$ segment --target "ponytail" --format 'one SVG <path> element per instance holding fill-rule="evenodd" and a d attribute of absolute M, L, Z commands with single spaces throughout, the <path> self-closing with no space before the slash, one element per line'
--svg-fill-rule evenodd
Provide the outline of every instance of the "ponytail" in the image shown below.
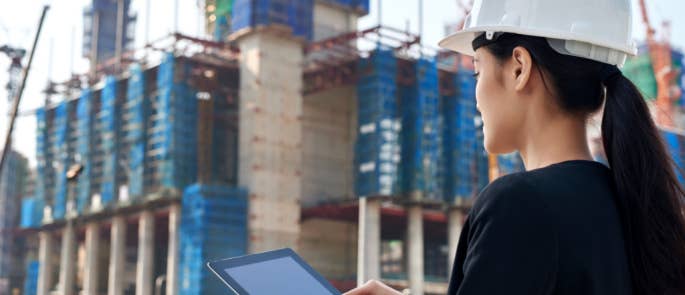
<path fill-rule="evenodd" d="M 674 170 L 675 166 L 653 121 L 643 97 L 632 83 L 622 75 L 615 75 L 605 81 L 606 91 L 605 108 L 601 126 L 604 150 L 613 175 L 616 192 L 616 202 L 622 222 L 634 294 L 685 294 L 685 226 L 682 208 L 683 189 L 678 181 Z"/>

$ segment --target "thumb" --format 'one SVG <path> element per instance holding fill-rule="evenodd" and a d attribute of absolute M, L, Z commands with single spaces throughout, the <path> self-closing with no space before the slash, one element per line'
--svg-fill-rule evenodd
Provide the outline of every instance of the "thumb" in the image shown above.
<path fill-rule="evenodd" d="M 370 280 L 368 281 L 362 285 L 343 294 L 344 295 L 372 295 L 374 294 L 374 290 L 378 289 L 381 283 L 375 280 Z"/>

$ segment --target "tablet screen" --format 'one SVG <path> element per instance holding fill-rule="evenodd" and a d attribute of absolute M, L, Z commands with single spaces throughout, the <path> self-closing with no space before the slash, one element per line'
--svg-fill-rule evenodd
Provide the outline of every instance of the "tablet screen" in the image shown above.
<path fill-rule="evenodd" d="M 321 295 L 333 295 L 320 282 L 309 273 L 291 257 L 282 257 L 274 259 L 237 266 L 224 269 L 225 272 L 237 282 L 246 291 L 250 294 L 260 295 L 263 294 L 298 294 Z"/>

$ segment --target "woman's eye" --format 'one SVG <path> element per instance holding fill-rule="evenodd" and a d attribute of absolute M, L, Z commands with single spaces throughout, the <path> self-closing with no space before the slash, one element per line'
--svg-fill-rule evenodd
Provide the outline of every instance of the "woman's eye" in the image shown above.
<path fill-rule="evenodd" d="M 474 73 L 472 76 L 477 80 L 479 76 L 480 73 Z"/>

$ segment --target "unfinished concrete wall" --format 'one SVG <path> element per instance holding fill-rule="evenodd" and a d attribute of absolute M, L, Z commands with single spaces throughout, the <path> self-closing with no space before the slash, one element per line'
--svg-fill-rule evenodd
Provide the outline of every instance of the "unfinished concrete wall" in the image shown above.
<path fill-rule="evenodd" d="M 299 249 L 299 254 L 315 269 L 328 279 L 340 280 L 349 279 L 354 279 L 357 271 L 356 259 L 357 255 L 357 226 L 355 223 L 320 219 L 310 219 L 302 222 Z"/>
<path fill-rule="evenodd" d="M 253 253 L 285 247 L 296 247 L 299 230 L 302 165 L 302 73 L 303 53 L 302 44 L 292 38 L 266 30 L 252 32 L 237 39 L 241 50 L 240 65 L 240 105 L 239 184 L 249 189 L 249 218 L 248 222 L 249 240 L 248 252 Z"/>
<path fill-rule="evenodd" d="M 314 41 L 328 38 L 347 32 L 357 30 L 357 22 L 358 18 L 357 14 L 338 6 L 332 4 L 324 3 L 316 0 L 313 13 L 314 29 Z"/>
<path fill-rule="evenodd" d="M 303 165 L 302 188 L 302 205 L 306 207 L 317 204 L 344 199 L 353 199 L 353 184 L 354 142 L 356 135 L 356 90 L 354 86 L 349 86 L 329 90 L 312 95 L 304 97 L 303 108 Z"/>

